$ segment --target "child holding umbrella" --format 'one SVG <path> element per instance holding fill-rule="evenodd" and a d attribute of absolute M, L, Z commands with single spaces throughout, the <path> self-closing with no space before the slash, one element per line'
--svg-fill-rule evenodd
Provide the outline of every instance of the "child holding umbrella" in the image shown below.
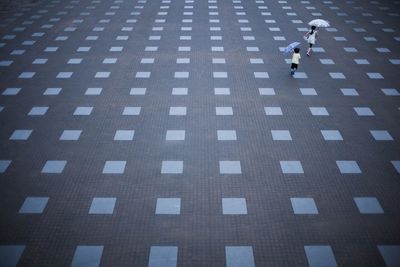
<path fill-rule="evenodd" d="M 316 38 L 318 35 L 318 33 L 316 29 L 316 26 L 312 25 L 314 26 L 311 26 L 311 31 L 307 32 L 305 36 L 309 45 L 309 48 L 307 50 L 307 56 L 310 56 L 310 53 L 312 49 L 312 46 L 315 44 Z"/>
<path fill-rule="evenodd" d="M 292 56 L 291 67 L 291 75 L 293 76 L 296 71 L 297 71 L 299 63 L 299 61 L 301 57 L 300 52 L 299 54 L 300 50 L 297 46 L 295 49 L 294 47 L 294 52 Z"/>

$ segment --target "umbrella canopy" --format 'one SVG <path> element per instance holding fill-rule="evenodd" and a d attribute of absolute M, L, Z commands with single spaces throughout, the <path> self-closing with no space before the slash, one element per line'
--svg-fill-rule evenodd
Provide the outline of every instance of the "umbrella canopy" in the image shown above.
<path fill-rule="evenodd" d="M 298 42 L 294 42 L 290 44 L 284 49 L 283 53 L 284 51 L 284 53 L 288 53 L 290 52 L 295 48 L 301 44 Z"/>
<path fill-rule="evenodd" d="M 330 25 L 328 21 L 321 19 L 315 19 L 313 20 L 308 23 L 310 26 L 323 27 L 329 27 Z"/>

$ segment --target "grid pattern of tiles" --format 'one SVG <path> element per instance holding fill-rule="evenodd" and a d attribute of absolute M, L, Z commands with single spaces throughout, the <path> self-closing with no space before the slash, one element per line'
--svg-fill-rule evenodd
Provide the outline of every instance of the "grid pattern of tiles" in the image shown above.
<path fill-rule="evenodd" d="M 361 1 L 201 0 L 41 0 L 30 4 L 10 2 L 0 5 L 0 27 L 0 266 L 147 266 L 151 267 L 210 266 L 246 267 L 263 266 L 400 266 L 400 134 L 399 31 L 400 1 L 392 0 Z M 289 74 L 290 55 L 281 53 L 288 43 L 300 40 L 308 28 L 307 21 L 323 17 L 331 22 L 331 27 L 319 30 L 320 35 L 310 57 L 305 57 L 306 43 L 302 43 L 299 70 L 292 78 Z"/>

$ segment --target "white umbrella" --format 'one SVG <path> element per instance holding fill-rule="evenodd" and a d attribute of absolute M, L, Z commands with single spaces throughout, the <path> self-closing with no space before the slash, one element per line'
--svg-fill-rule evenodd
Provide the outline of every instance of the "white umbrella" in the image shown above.
<path fill-rule="evenodd" d="M 323 27 L 329 27 L 330 25 L 328 21 L 321 19 L 315 19 L 313 20 L 308 23 L 310 26 Z"/>

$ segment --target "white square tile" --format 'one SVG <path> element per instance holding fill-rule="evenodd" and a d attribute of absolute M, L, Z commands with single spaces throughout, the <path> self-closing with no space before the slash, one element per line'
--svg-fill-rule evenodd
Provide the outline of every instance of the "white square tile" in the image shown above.
<path fill-rule="evenodd" d="M 135 78 L 150 78 L 151 74 L 151 72 L 136 72 Z"/>
<path fill-rule="evenodd" d="M 216 47 L 218 46 L 213 46 L 212 48 L 211 46 L 211 51 L 214 52 L 223 52 L 224 51 L 224 47 L 219 47 L 221 46 Z"/>
<path fill-rule="evenodd" d="M 382 48 L 376 48 L 376 50 L 380 53 L 390 53 L 391 52 L 388 48 L 384 48 L 380 47 Z"/>
<path fill-rule="evenodd" d="M 80 116 L 86 116 L 90 115 L 93 109 L 93 107 L 77 107 L 74 112 L 73 115 Z"/>
<path fill-rule="evenodd" d="M 165 140 L 168 141 L 184 141 L 185 139 L 185 130 L 167 130 L 166 136 Z"/>
<path fill-rule="evenodd" d="M 275 91 L 274 88 L 258 88 L 259 90 L 259 94 L 262 95 L 269 95 L 267 96 L 275 95 Z"/>
<path fill-rule="evenodd" d="M 338 130 L 321 130 L 321 134 L 323 135 L 324 140 L 329 141 L 340 141 L 344 139 Z"/>
<path fill-rule="evenodd" d="M 317 94 L 316 90 L 313 88 L 300 88 L 300 91 L 303 96 L 316 96 Z"/>
<path fill-rule="evenodd" d="M 62 134 L 59 139 L 59 140 L 68 141 L 74 141 L 79 140 L 80 136 L 82 132 L 82 130 L 64 130 Z"/>
<path fill-rule="evenodd" d="M 113 214 L 115 206 L 116 200 L 116 198 L 112 198 L 108 197 L 107 198 L 101 197 L 97 197 L 93 198 L 89 211 L 89 214 Z"/>
<path fill-rule="evenodd" d="M 28 79 L 33 78 L 36 73 L 34 72 L 22 72 L 18 77 L 18 78 L 23 79 Z"/>
<path fill-rule="evenodd" d="M 48 110 L 48 107 L 32 107 L 32 108 L 28 114 L 30 116 L 40 116 L 45 115 Z"/>
<path fill-rule="evenodd" d="M 179 64 L 189 64 L 190 62 L 190 58 L 177 58 L 176 63 Z"/>
<path fill-rule="evenodd" d="M 100 95 L 101 93 L 103 88 L 88 88 L 85 93 L 85 95 Z"/>
<path fill-rule="evenodd" d="M 366 65 L 370 64 L 368 60 L 366 59 L 355 59 L 353 60 L 357 63 L 355 64 L 362 65 Z"/>
<path fill-rule="evenodd" d="M 290 132 L 291 131 L 285 130 L 271 130 L 271 133 L 273 140 L 278 141 L 291 141 L 292 139 Z"/>
<path fill-rule="evenodd" d="M 56 77 L 56 78 L 67 79 L 72 77 L 73 73 L 74 72 L 59 72 Z"/>
<path fill-rule="evenodd" d="M 114 140 L 117 141 L 131 141 L 133 140 L 135 131 L 133 130 L 117 130 L 114 136 Z"/>
<path fill-rule="evenodd" d="M 255 264 L 253 252 L 253 248 L 250 246 L 225 246 L 225 257 L 226 267 L 253 267 L 257 266 Z"/>
<path fill-rule="evenodd" d="M 368 107 L 354 107 L 354 109 L 358 116 L 373 116 L 375 115 L 373 111 Z"/>
<path fill-rule="evenodd" d="M 161 174 L 182 174 L 183 172 L 183 161 L 162 161 L 161 172 Z"/>
<path fill-rule="evenodd" d="M 31 63 L 37 65 L 42 64 L 46 64 L 48 60 L 49 59 L 41 58 L 37 58 Z"/>
<path fill-rule="evenodd" d="M 179 46 L 178 49 L 179 52 L 190 52 L 191 51 L 191 47 L 189 46 Z"/>
<path fill-rule="evenodd" d="M 109 78 L 111 73 L 112 72 L 98 72 L 95 74 L 95 78 Z"/>
<path fill-rule="evenodd" d="M 318 214 L 318 211 L 315 202 L 313 198 L 290 198 L 291 202 L 294 213 L 295 214 L 303 215 L 308 214 L 313 215 Z"/>
<path fill-rule="evenodd" d="M 340 88 L 341 91 L 344 96 L 359 96 L 359 95 L 356 89 L 352 88 Z"/>
<path fill-rule="evenodd" d="M 146 88 L 131 88 L 130 91 L 130 95 L 145 95 L 147 90 Z"/>
<path fill-rule="evenodd" d="M 135 116 L 140 115 L 141 109 L 141 107 L 124 107 L 122 115 L 131 116 Z"/>
<path fill-rule="evenodd" d="M 300 161 L 280 161 L 280 165 L 281 167 L 282 173 L 287 174 L 303 174 L 304 172 L 302 165 Z"/>
<path fill-rule="evenodd" d="M 217 130 L 217 139 L 220 141 L 233 141 L 237 140 L 236 130 Z"/>
<path fill-rule="evenodd" d="M 216 107 L 216 115 L 233 115 L 233 111 L 232 107 Z"/>
<path fill-rule="evenodd" d="M 283 115 L 282 110 L 280 107 L 264 107 L 265 114 L 268 116 L 273 115 Z"/>
<path fill-rule="evenodd" d="M 246 47 L 246 50 L 249 52 L 259 52 L 259 48 L 257 47 Z"/>
<path fill-rule="evenodd" d="M 140 63 L 143 64 L 153 64 L 155 60 L 154 58 L 142 58 Z"/>
<path fill-rule="evenodd" d="M 355 197 L 354 200 L 360 213 L 363 214 L 382 214 L 384 213 L 383 209 L 380 204 L 376 197 Z"/>
<path fill-rule="evenodd" d="M 214 94 L 217 95 L 230 95 L 230 88 L 214 88 Z"/>
<path fill-rule="evenodd" d="M 225 58 L 212 58 L 212 63 L 215 64 L 226 64 L 226 62 Z"/>
<path fill-rule="evenodd" d="M 259 58 L 250 58 L 250 63 L 253 64 L 264 64 L 264 63 L 263 59 Z"/>
<path fill-rule="evenodd" d="M 308 77 L 306 73 L 304 72 L 302 72 L 296 71 L 293 76 L 294 78 L 301 79 L 307 79 Z"/>
<path fill-rule="evenodd" d="M 381 89 L 383 93 L 387 96 L 400 96 L 400 94 L 397 89 L 393 88 L 383 88 Z"/>
<path fill-rule="evenodd" d="M 343 73 L 335 72 L 332 73 L 331 71 L 329 74 L 332 79 L 346 79 L 345 75 Z"/>
<path fill-rule="evenodd" d="M 384 130 L 370 130 L 370 132 L 373 137 L 376 141 L 393 141 L 393 138 L 388 131 Z"/>
<path fill-rule="evenodd" d="M 91 49 L 91 47 L 79 47 L 77 50 L 77 52 L 89 52 Z"/>
<path fill-rule="evenodd" d="M 228 73 L 226 72 L 213 72 L 213 78 L 228 78 Z"/>
<path fill-rule="evenodd" d="M 329 114 L 326 108 L 324 107 L 309 107 L 310 110 L 313 116 L 329 116 Z"/>
<path fill-rule="evenodd" d="M 187 95 L 188 93 L 188 88 L 173 88 L 172 91 L 172 95 Z"/>
<path fill-rule="evenodd" d="M 187 107 L 170 107 L 169 111 L 169 115 L 172 116 L 186 116 L 187 112 Z"/>
<path fill-rule="evenodd" d="M 219 161 L 219 164 L 220 174 L 240 174 L 242 173 L 240 161 Z"/>
<path fill-rule="evenodd" d="M 257 78 L 261 78 L 265 79 L 269 78 L 269 76 L 268 72 L 254 72 L 254 77 Z"/>
<path fill-rule="evenodd" d="M 181 206 L 181 199 L 179 198 L 157 198 L 156 209 L 155 214 L 160 215 L 178 215 L 180 214 Z M 162 266 L 171 266 L 173 265 L 167 263 L 163 263 L 164 265 Z M 158 263 L 162 263 L 159 260 Z"/>
<path fill-rule="evenodd" d="M 49 173 L 58 174 L 62 173 L 67 163 L 67 161 L 61 160 L 48 160 L 42 169 L 41 173 Z"/>
<path fill-rule="evenodd" d="M 371 79 L 384 79 L 384 78 L 380 73 L 372 72 L 371 73 L 367 73 L 368 77 Z"/>
<path fill-rule="evenodd" d="M 331 59 L 320 59 L 321 64 L 331 65 L 335 64 L 333 60 Z"/>
<path fill-rule="evenodd" d="M 344 47 L 344 49 L 345 51 L 351 53 L 355 53 L 359 51 L 355 48 L 353 47 L 352 47 Z"/>
<path fill-rule="evenodd" d="M 44 95 L 57 95 L 61 92 L 62 88 L 47 88 L 43 94 Z"/>
<path fill-rule="evenodd" d="M 244 198 L 222 198 L 222 210 L 224 215 L 245 215 L 247 214 L 247 210 L 246 199 Z"/>
<path fill-rule="evenodd" d="M 126 162 L 127 161 L 106 161 L 102 172 L 104 174 L 122 174 L 125 172 Z"/>
<path fill-rule="evenodd" d="M 12 60 L 1 60 L 0 63 L 0 67 L 6 67 L 10 66 L 13 62 Z M 34 64 L 33 62 L 32 64 Z"/>
<path fill-rule="evenodd" d="M 112 47 L 108 50 L 111 52 L 119 52 L 123 51 L 123 47 L 121 46 L 114 46 L 116 47 Z"/>
<path fill-rule="evenodd" d="M 174 74 L 174 78 L 189 78 L 189 72 L 175 72 Z"/>
<path fill-rule="evenodd" d="M 105 58 L 102 63 L 105 64 L 113 64 L 117 63 L 117 58 Z"/>
<path fill-rule="evenodd" d="M 337 167 L 338 165 L 339 171 L 343 174 L 360 174 L 361 172 L 361 170 L 358 165 L 356 161 L 336 161 Z"/>
<path fill-rule="evenodd" d="M 28 140 L 31 135 L 32 131 L 33 130 L 15 130 L 10 137 L 9 140 Z"/>
<path fill-rule="evenodd" d="M 67 64 L 80 64 L 82 62 L 82 58 L 72 58 L 68 60 Z"/>

